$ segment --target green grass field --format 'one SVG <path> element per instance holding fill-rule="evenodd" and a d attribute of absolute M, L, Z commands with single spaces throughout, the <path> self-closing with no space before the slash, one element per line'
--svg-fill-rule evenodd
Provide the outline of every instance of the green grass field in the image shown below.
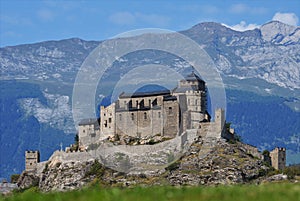
<path fill-rule="evenodd" d="M 4 197 L 0 197 L 0 200 L 13 200 L 44 201 L 76 201 L 74 200 L 83 201 L 99 201 L 103 200 L 108 201 L 126 201 L 141 200 L 145 201 L 152 200 L 159 201 L 170 200 L 174 201 L 193 200 L 216 201 L 273 201 L 300 201 L 300 183 L 296 184 L 286 183 L 268 183 L 270 184 L 254 185 L 224 186 L 210 187 L 158 187 L 160 186 L 152 187 L 146 187 L 122 188 L 124 189 L 116 188 L 109 188 L 91 187 L 83 190 L 60 193 L 45 193 L 35 192 L 35 189 L 30 189 L 22 193 L 16 193 L 10 196 Z"/>

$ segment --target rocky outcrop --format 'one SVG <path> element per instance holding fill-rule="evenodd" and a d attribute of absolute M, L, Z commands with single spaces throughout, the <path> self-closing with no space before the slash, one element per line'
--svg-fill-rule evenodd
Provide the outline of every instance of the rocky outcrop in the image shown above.
<path fill-rule="evenodd" d="M 168 178 L 171 185 L 196 185 L 203 184 L 207 185 L 224 184 L 245 183 L 257 178 L 269 170 L 269 167 L 264 165 L 261 159 L 253 156 L 245 151 L 241 143 L 230 144 L 220 139 L 208 152 L 205 157 L 202 157 L 202 149 L 205 149 L 203 141 L 199 139 L 191 146 L 189 151 L 184 155 L 180 161 L 176 162 L 171 169 Z"/>
<path fill-rule="evenodd" d="M 39 177 L 33 172 L 28 172 L 24 171 L 20 176 L 17 182 L 17 186 L 18 184 L 19 188 L 24 189 L 34 186 L 38 186 L 39 182 Z"/>
<path fill-rule="evenodd" d="M 82 187 L 93 181 L 98 182 L 105 186 L 156 185 L 161 185 L 165 184 L 172 185 L 207 185 L 230 184 L 245 183 L 256 179 L 264 175 L 270 168 L 265 166 L 260 158 L 254 156 L 246 151 L 242 143 L 237 142 L 233 144 L 226 142 L 222 139 L 217 139 L 205 141 L 199 136 L 180 159 L 172 163 L 167 167 L 161 171 L 155 174 L 131 173 L 122 173 L 111 169 L 104 166 L 97 160 L 92 159 L 84 161 L 72 160 L 57 160 L 57 157 L 53 157 L 46 163 L 44 168 L 38 177 L 39 188 L 44 191 L 61 191 L 77 189 Z M 32 179 L 32 175 L 22 174 L 20 180 L 22 187 L 30 186 L 29 181 L 36 182 L 36 177 Z"/>

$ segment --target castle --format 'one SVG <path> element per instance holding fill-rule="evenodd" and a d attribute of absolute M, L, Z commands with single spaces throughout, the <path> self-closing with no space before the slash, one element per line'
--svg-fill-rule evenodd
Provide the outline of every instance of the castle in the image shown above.
<path fill-rule="evenodd" d="M 85 146 L 100 138 L 106 138 L 115 134 L 136 137 L 144 137 L 158 135 L 168 138 L 173 138 L 179 135 L 188 129 L 200 129 L 203 122 L 203 128 L 206 122 L 210 122 L 211 118 L 207 111 L 207 95 L 205 83 L 199 76 L 193 72 L 178 82 L 178 86 L 172 90 L 168 90 L 149 92 L 136 92 L 132 94 L 122 93 L 119 95 L 118 100 L 106 107 L 101 106 L 100 111 L 100 124 L 99 128 L 96 119 L 90 119 L 82 120 L 79 124 L 79 140 L 81 146 Z M 218 125 L 219 130 L 218 134 L 222 132 L 224 126 L 225 120 L 224 110 L 218 109 L 216 113 L 215 121 Z"/>
<path fill-rule="evenodd" d="M 85 119 L 79 122 L 78 126 L 79 150 L 85 158 L 85 155 L 92 146 L 105 139 L 116 136 L 127 136 L 137 138 L 146 138 L 160 136 L 166 139 L 174 139 L 174 142 L 179 142 L 180 148 L 174 143 L 174 150 L 180 151 L 187 142 L 192 143 L 193 137 L 200 136 L 207 139 L 210 144 L 215 140 L 208 139 L 219 139 L 221 138 L 229 140 L 234 139 L 234 130 L 225 126 L 225 113 L 223 109 L 215 109 L 214 121 L 211 121 L 211 117 L 207 111 L 207 95 L 205 82 L 193 72 L 178 82 L 178 86 L 172 90 L 168 90 L 148 92 L 136 92 L 132 94 L 121 93 L 116 101 L 105 107 L 101 105 L 100 115 L 100 119 Z M 284 169 L 286 161 L 285 156 L 285 149 L 281 148 L 277 148 L 270 153 L 270 161 L 272 166 L 276 169 Z M 26 171 L 36 170 L 39 162 L 39 152 L 26 152 Z M 262 156 L 255 147 L 249 145 L 244 147 L 254 156 Z M 65 153 L 66 157 L 74 157 L 67 154 L 74 150 L 67 148 Z M 57 155 L 64 154 L 64 153 L 56 153 Z M 102 154 L 101 150 L 98 154 Z"/>

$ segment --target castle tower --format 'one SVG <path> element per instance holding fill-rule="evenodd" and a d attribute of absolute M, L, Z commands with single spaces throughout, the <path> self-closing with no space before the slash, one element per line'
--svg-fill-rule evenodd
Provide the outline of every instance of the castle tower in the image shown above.
<path fill-rule="evenodd" d="M 271 162 L 272 167 L 273 167 L 278 170 L 283 170 L 285 168 L 286 164 L 286 150 L 287 149 L 283 148 L 276 147 L 275 149 L 270 152 Z"/>
<path fill-rule="evenodd" d="M 183 128 L 181 131 L 188 129 L 195 129 L 199 128 L 200 124 L 198 123 L 205 121 L 209 121 L 207 116 L 206 97 L 206 91 L 205 82 L 198 76 L 193 72 L 186 76 L 185 79 L 180 80 L 178 87 L 174 89 L 173 93 L 179 101 L 180 105 L 181 117 L 183 117 L 181 128 Z"/>
<path fill-rule="evenodd" d="M 186 76 L 185 79 L 179 81 L 179 89 L 185 89 L 184 91 L 186 95 L 187 101 L 187 110 L 195 112 L 205 112 L 207 108 L 206 107 L 206 95 L 205 82 L 198 76 L 193 72 L 192 73 Z"/>
<path fill-rule="evenodd" d="M 40 161 L 40 155 L 39 151 L 26 151 L 25 154 L 25 171 L 29 172 L 36 171 L 37 163 L 41 162 Z"/>

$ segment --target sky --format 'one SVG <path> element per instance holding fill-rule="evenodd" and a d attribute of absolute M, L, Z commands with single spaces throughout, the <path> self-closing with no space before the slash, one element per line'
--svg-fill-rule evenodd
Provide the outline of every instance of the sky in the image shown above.
<path fill-rule="evenodd" d="M 104 40 L 127 31 L 146 28 L 156 28 L 167 29 L 173 31 L 179 31 L 187 29 L 201 22 L 216 22 L 221 23 L 239 31 L 244 31 L 250 29 L 258 28 L 262 25 L 272 20 L 278 20 L 294 26 L 299 26 L 300 10 L 300 0 L 211 0 L 207 1 L 201 0 L 153 0 L 149 1 L 143 0 L 120 0 L 100 1 L 92 0 L 87 1 L 73 0 L 48 1 L 30 0 L 0 0 L 0 47 L 32 43 L 50 40 L 58 40 L 77 37 L 86 40 Z"/>

